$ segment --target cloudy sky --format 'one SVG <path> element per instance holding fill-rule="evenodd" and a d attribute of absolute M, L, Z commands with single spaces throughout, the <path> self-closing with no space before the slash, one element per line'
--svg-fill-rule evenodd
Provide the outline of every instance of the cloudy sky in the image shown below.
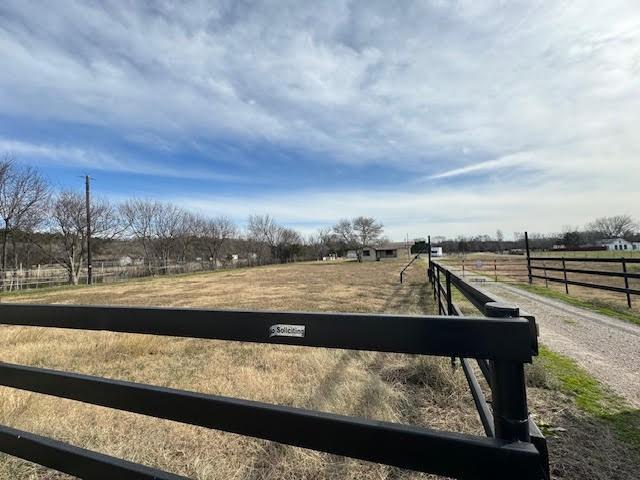
<path fill-rule="evenodd" d="M 117 199 L 133 196 L 171 200 L 198 211 L 228 215 L 241 222 L 251 213 L 271 213 L 281 222 L 307 232 L 346 216 L 365 214 L 381 219 L 391 237 L 507 232 L 560 230 L 564 225 L 581 225 L 594 216 L 627 213 L 640 218 L 640 4 L 637 0 L 579 1 L 273 1 L 269 2 L 60 1 L 3 0 L 0 4 L 0 153 L 10 153 L 20 162 L 37 165 L 57 186 L 81 188 L 80 174 L 92 174 L 95 192 Z"/>

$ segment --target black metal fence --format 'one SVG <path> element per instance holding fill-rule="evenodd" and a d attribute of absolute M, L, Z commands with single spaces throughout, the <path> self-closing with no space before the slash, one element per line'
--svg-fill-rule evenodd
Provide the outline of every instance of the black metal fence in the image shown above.
<path fill-rule="evenodd" d="M 404 281 L 404 276 L 405 272 L 416 260 L 420 258 L 421 254 L 419 253 L 415 255 L 401 271 L 400 274 L 400 283 L 402 284 Z"/>
<path fill-rule="evenodd" d="M 456 357 L 460 358 L 488 438 L 384 422 L 219 396 L 33 367 L 0 363 L 0 385 L 185 423 L 418 471 L 458 478 L 533 479 L 548 478 L 548 464 L 544 439 L 528 417 L 523 365 L 538 353 L 534 319 L 521 316 L 515 309 L 505 310 L 465 282 L 438 265 L 430 264 L 429 279 L 438 278 L 444 270 L 448 293 L 453 285 L 480 305 L 489 316 L 462 317 L 452 302 L 450 293 L 445 295 L 446 316 L 421 316 L 245 311 L 53 305 L 0 304 L 0 324 L 135 333 L 262 343 Z M 5 426 L 0 426 L 0 451 L 79 477 L 95 479 L 175 479 L 183 477 L 87 450 Z M 488 406 L 467 361 L 475 358 L 490 382 L 493 393 L 492 409 Z M 433 286 L 440 296 L 443 290 L 439 280 Z"/>
<path fill-rule="evenodd" d="M 548 454 L 546 440 L 539 429 L 529 417 L 527 403 L 523 363 L 506 362 L 470 356 L 452 356 L 452 364 L 458 357 L 461 364 L 487 437 L 531 443 L 539 454 L 539 461 L 535 475 L 545 479 L 550 478 Z M 453 300 L 454 288 L 486 317 L 503 321 L 516 318 L 527 322 L 532 348 L 537 355 L 537 340 L 538 332 L 534 317 L 513 305 L 498 302 L 491 296 L 473 286 L 447 268 L 430 260 L 428 272 L 439 314 L 466 318 L 459 307 Z M 475 360 L 491 392 L 491 408 L 488 403 L 469 359 Z"/>
<path fill-rule="evenodd" d="M 625 294 L 628 307 L 632 308 L 632 295 L 640 296 L 640 288 L 631 288 L 630 281 L 640 280 L 640 271 L 630 271 L 629 265 L 640 265 L 640 258 L 608 257 L 604 258 L 592 257 L 537 256 L 531 256 L 528 236 L 525 232 L 525 244 L 528 279 L 530 284 L 535 279 L 544 280 L 546 285 L 551 282 L 564 284 L 565 292 L 569 295 L 569 285 L 589 288 Z M 622 285 L 615 285 L 598 283 L 594 280 L 586 281 L 570 277 L 567 275 L 594 276 L 600 278 L 617 279 Z M 587 268 L 579 264 L 599 264 L 618 265 L 618 271 Z"/>

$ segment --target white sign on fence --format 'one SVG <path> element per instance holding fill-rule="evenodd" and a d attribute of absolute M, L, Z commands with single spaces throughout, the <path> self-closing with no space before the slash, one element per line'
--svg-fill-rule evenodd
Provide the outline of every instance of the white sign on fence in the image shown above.
<path fill-rule="evenodd" d="M 277 324 L 271 326 L 269 330 L 270 334 L 270 337 L 278 336 L 285 337 L 301 337 L 301 338 L 305 336 L 305 325 L 293 325 L 281 324 Z"/>

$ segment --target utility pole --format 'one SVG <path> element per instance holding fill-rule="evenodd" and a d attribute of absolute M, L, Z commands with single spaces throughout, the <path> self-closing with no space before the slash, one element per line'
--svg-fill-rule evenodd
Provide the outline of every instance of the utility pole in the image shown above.
<path fill-rule="evenodd" d="M 90 176 L 86 174 L 85 178 L 86 192 L 86 219 L 87 223 L 86 227 L 87 233 L 87 284 L 90 285 L 92 284 L 92 262 L 91 239 L 91 219 L 90 196 Z"/>

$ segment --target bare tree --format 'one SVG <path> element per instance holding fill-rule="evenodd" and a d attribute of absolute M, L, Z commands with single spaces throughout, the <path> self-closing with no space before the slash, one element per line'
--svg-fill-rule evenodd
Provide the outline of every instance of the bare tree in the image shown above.
<path fill-rule="evenodd" d="M 249 215 L 248 224 L 247 228 L 249 235 L 257 239 L 266 243 L 271 246 L 276 246 L 278 231 L 281 228 L 276 224 L 274 219 L 269 215 Z"/>
<path fill-rule="evenodd" d="M 381 235 L 383 231 L 383 225 L 376 222 L 375 218 L 360 216 L 351 220 L 345 219 L 340 220 L 334 227 L 334 232 L 342 238 L 348 246 L 356 246 L 357 250 L 358 261 L 362 262 L 362 253 L 364 248 L 373 244 Z"/>
<path fill-rule="evenodd" d="M 149 274 L 154 273 L 152 268 L 154 256 L 153 251 L 153 247 L 154 223 L 158 213 L 159 203 L 147 200 L 133 199 L 122 204 L 120 208 L 120 212 L 126 223 L 130 235 L 140 243 L 144 251 L 145 261 Z"/>
<path fill-rule="evenodd" d="M 196 228 L 199 239 L 202 244 L 206 249 L 215 268 L 219 261 L 226 245 L 230 239 L 236 236 L 237 232 L 237 228 L 230 218 L 223 216 L 212 218 L 202 218 L 198 219 Z"/>
<path fill-rule="evenodd" d="M 591 222 L 587 226 L 587 230 L 597 232 L 600 236 L 608 238 L 628 237 L 634 234 L 638 229 L 638 225 L 630 215 L 618 215 L 617 216 L 603 217 L 598 218 Z"/>
<path fill-rule="evenodd" d="M 298 232 L 292 229 L 282 227 L 278 229 L 276 239 L 276 256 L 280 262 L 295 261 L 300 252 L 300 248 L 303 242 L 302 238 Z"/>
<path fill-rule="evenodd" d="M 177 216 L 178 222 L 176 234 L 179 251 L 179 258 L 182 262 L 186 262 L 191 248 L 196 243 L 197 237 L 197 233 L 199 222 L 199 216 L 178 207 L 181 213 Z"/>
<path fill-rule="evenodd" d="M 129 233 L 142 244 L 149 273 L 154 273 L 154 266 L 159 267 L 161 272 L 166 272 L 172 257 L 177 260 L 179 256 L 184 260 L 186 250 L 194 236 L 194 217 L 183 209 L 173 204 L 147 200 L 136 199 L 125 202 L 121 207 L 121 212 L 128 226 Z"/>
<path fill-rule="evenodd" d="M 360 216 L 351 220 L 347 219 L 341 219 L 333 228 L 334 233 L 344 242 L 346 248 L 356 249 L 358 261 L 362 262 L 362 252 L 365 247 L 370 246 L 377 241 L 382 234 L 383 230 L 383 225 L 376 222 L 375 218 Z"/>
<path fill-rule="evenodd" d="M 277 252 L 278 232 L 280 228 L 275 222 L 275 220 L 269 215 L 250 215 L 248 221 L 247 228 L 247 232 L 250 239 L 256 242 L 256 246 L 260 247 L 260 244 L 267 246 L 272 257 L 273 258 L 277 258 Z M 263 252 L 259 251 L 255 253 L 261 257 Z"/>
<path fill-rule="evenodd" d="M 361 261 L 361 253 L 357 246 L 358 244 L 356 234 L 353 227 L 351 220 L 347 219 L 341 219 L 333 228 L 333 232 L 340 240 L 343 244 L 345 249 L 355 249 L 358 257 L 358 261 Z"/>
<path fill-rule="evenodd" d="M 361 250 L 378 239 L 383 231 L 383 226 L 381 223 L 377 223 L 374 218 L 361 216 L 353 219 L 353 228 L 358 240 L 360 250 Z"/>
<path fill-rule="evenodd" d="M 11 159 L 8 155 L 4 155 L 0 161 L 0 184 L 3 184 L 7 176 L 12 163 Z"/>
<path fill-rule="evenodd" d="M 61 244 L 52 246 L 47 250 L 52 259 L 67 270 L 69 283 L 77 286 L 81 269 L 86 255 L 87 221 L 85 198 L 82 194 L 70 191 L 63 191 L 56 198 L 51 208 L 51 231 L 59 240 Z M 96 199 L 90 204 L 91 230 L 93 236 L 105 239 L 112 239 L 122 231 L 122 223 L 116 209 L 106 200 Z"/>
<path fill-rule="evenodd" d="M 3 222 L 1 266 L 3 272 L 6 268 L 8 252 L 7 245 L 10 238 L 15 242 L 14 234 L 20 228 L 35 228 L 42 220 L 50 196 L 48 185 L 38 171 L 31 167 L 18 167 L 9 156 L 5 156 L 0 162 L 0 216 Z M 17 259 L 14 248 L 15 264 Z"/>
<path fill-rule="evenodd" d="M 337 236 L 331 228 L 320 228 L 317 233 L 309 235 L 307 242 L 308 247 L 311 249 L 315 258 L 319 260 L 328 254 L 335 250 Z"/>
<path fill-rule="evenodd" d="M 280 226 L 275 221 L 270 215 L 250 215 L 248 222 L 247 230 L 249 238 L 258 244 L 262 243 L 269 248 L 272 259 L 277 261 L 284 262 L 295 259 L 299 248 L 303 242 L 299 233 L 294 230 Z"/>
<path fill-rule="evenodd" d="M 503 249 L 504 234 L 503 234 L 502 230 L 498 229 L 496 231 L 496 238 L 498 249 L 501 252 Z"/>

